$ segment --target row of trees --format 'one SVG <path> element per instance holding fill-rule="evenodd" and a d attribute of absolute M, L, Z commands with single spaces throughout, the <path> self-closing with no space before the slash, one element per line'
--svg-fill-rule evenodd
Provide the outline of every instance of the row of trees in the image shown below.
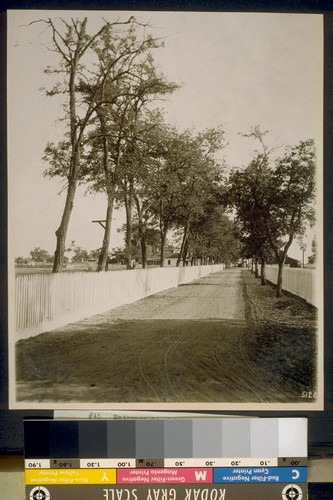
<path fill-rule="evenodd" d="M 223 211 L 222 167 L 216 158 L 225 144 L 223 128 L 210 129 L 199 133 L 188 131 L 181 132 L 165 123 L 157 103 L 177 89 L 177 85 L 170 81 L 157 69 L 152 52 L 161 46 L 160 42 L 144 34 L 143 26 L 132 17 L 126 22 L 105 23 L 96 34 L 88 35 L 87 20 L 60 21 L 60 28 L 52 19 L 44 20 L 52 35 L 52 49 L 59 57 L 58 66 L 46 68 L 48 74 L 62 77 L 47 93 L 51 96 L 64 95 L 64 116 L 68 125 L 66 137 L 57 144 L 49 143 L 46 148 L 44 158 L 50 164 L 45 174 L 51 177 L 59 176 L 66 179 L 66 199 L 61 222 L 56 232 L 57 242 L 54 258 L 53 272 L 59 272 L 63 267 L 67 232 L 78 183 L 87 184 L 89 191 L 105 193 L 106 207 L 103 241 L 98 262 L 98 271 L 107 270 L 113 207 L 122 205 L 126 212 L 126 260 L 129 268 L 133 253 L 133 243 L 139 242 L 142 266 L 146 266 L 147 244 L 157 230 L 160 242 L 160 262 L 163 267 L 167 238 L 171 230 L 177 230 L 181 240 L 178 264 L 188 256 L 205 261 L 234 260 L 237 247 L 232 224 Z"/>
<path fill-rule="evenodd" d="M 273 160 L 271 157 L 274 149 L 269 150 L 264 141 L 267 132 L 262 132 L 259 127 L 254 127 L 248 137 L 252 137 L 261 143 L 261 149 L 256 151 L 252 160 L 244 169 L 235 169 L 229 179 L 229 202 L 235 210 L 241 236 L 243 255 L 261 262 L 261 281 L 265 285 L 265 265 L 268 260 L 278 263 L 277 296 L 281 296 L 282 286 L 282 273 L 289 249 L 296 237 L 301 241 L 307 228 L 315 222 L 314 200 L 315 196 L 315 150 L 313 140 L 302 141 L 294 146 L 288 146 L 283 155 Z"/>
<path fill-rule="evenodd" d="M 104 239 L 99 266 L 100 271 L 106 265 L 113 208 L 119 183 L 119 169 L 124 153 L 124 144 L 131 143 L 136 130 L 136 125 L 140 112 L 153 100 L 173 91 L 177 86 L 166 81 L 163 75 L 158 75 L 151 54 L 151 50 L 158 47 L 158 42 L 150 36 L 139 37 L 138 29 L 140 26 L 132 16 L 127 22 L 104 22 L 100 30 L 92 35 L 87 31 L 87 17 L 83 21 L 72 19 L 69 23 L 63 20 L 59 21 L 59 26 L 51 19 L 41 21 L 51 30 L 52 40 L 52 49 L 60 57 L 57 66 L 48 68 L 46 73 L 62 77 L 47 93 L 51 96 L 60 95 L 64 96 L 64 115 L 68 125 L 66 138 L 58 144 L 49 143 L 44 154 L 50 165 L 46 175 L 65 177 L 67 182 L 66 199 L 61 222 L 56 232 L 57 242 L 54 259 L 53 273 L 62 269 L 68 228 L 78 183 L 93 179 L 94 188 L 105 190 L 107 197 L 107 208 Z M 91 173 L 89 164 L 92 160 L 93 166 Z M 116 149 L 109 154 L 113 145 Z"/>
<path fill-rule="evenodd" d="M 292 242 L 303 235 L 307 224 L 314 222 L 315 168 L 315 154 L 313 140 L 308 140 L 288 148 L 277 160 L 265 144 L 265 134 L 256 126 L 247 136 L 259 141 L 260 148 L 246 167 L 235 169 L 228 177 L 220 154 L 226 144 L 224 130 L 220 127 L 199 132 L 178 130 L 166 124 L 158 104 L 177 89 L 178 85 L 170 81 L 158 70 L 152 53 L 163 44 L 145 33 L 147 28 L 132 17 L 126 21 L 104 22 L 99 31 L 91 35 L 87 28 L 87 19 L 66 21 L 41 20 L 51 32 L 51 48 L 59 58 L 56 66 L 47 68 L 46 72 L 57 79 L 47 94 L 63 96 L 66 135 L 58 144 L 48 143 L 44 157 L 48 164 L 46 176 L 64 178 L 66 182 L 66 198 L 60 225 L 56 232 L 57 241 L 52 272 L 59 272 L 64 262 L 67 232 L 78 184 L 85 184 L 90 191 L 105 193 L 106 203 L 103 240 L 98 261 L 98 271 L 107 270 L 112 217 L 114 207 L 123 206 L 126 212 L 125 255 L 128 267 L 139 248 L 142 267 L 146 266 L 147 246 L 158 239 L 161 267 L 164 263 L 165 249 L 171 231 L 179 237 L 179 264 L 190 256 L 203 262 L 234 262 L 241 256 L 261 261 L 263 284 L 265 280 L 265 262 L 271 259 L 279 264 L 278 294 L 281 293 L 282 269 Z M 228 209 L 233 213 L 231 217 L 225 216 Z"/>
<path fill-rule="evenodd" d="M 73 240 L 71 244 L 66 250 L 66 254 L 64 257 L 64 263 L 66 264 L 69 262 L 75 264 L 86 264 L 90 261 L 97 261 L 100 254 L 100 249 L 95 249 L 89 251 L 79 246 L 76 246 Z M 32 262 L 40 264 L 53 264 L 54 255 L 52 255 L 46 250 L 40 247 L 36 247 L 29 252 L 29 257 L 24 257 L 20 256 L 15 258 L 15 264 L 19 266 L 22 265 L 26 265 Z M 115 248 L 109 256 L 109 261 L 117 263 L 122 262 L 125 258 L 125 254 L 124 250 L 120 248 Z"/>

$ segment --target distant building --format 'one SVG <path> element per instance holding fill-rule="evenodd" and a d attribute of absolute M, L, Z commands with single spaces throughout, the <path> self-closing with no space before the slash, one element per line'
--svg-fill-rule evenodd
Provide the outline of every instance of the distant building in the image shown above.
<path fill-rule="evenodd" d="M 286 265 L 292 268 L 300 268 L 301 266 L 301 262 L 299 260 L 292 258 L 288 256 L 286 258 L 285 265 Z"/>
<path fill-rule="evenodd" d="M 178 258 L 179 257 L 179 253 L 171 253 L 166 252 L 164 260 L 164 267 L 176 267 Z M 147 266 L 160 266 L 161 254 L 156 254 L 147 258 Z M 189 257 L 186 261 L 186 266 L 187 266 L 191 263 Z M 182 261 L 180 265 L 183 265 Z"/>
<path fill-rule="evenodd" d="M 286 267 L 295 268 L 300 268 L 301 266 L 301 262 L 298 260 L 291 257 L 287 256 L 284 264 Z M 278 264 L 276 260 L 272 261 L 269 261 L 268 264 L 277 266 Z"/>

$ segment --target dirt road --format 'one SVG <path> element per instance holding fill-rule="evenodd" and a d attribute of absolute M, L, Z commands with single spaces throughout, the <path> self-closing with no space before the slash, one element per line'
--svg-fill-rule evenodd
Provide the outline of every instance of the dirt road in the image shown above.
<path fill-rule="evenodd" d="M 195 403 L 218 402 L 289 402 L 299 394 L 299 387 L 293 383 L 285 390 L 281 391 L 281 382 L 277 367 L 264 371 L 256 355 L 256 337 L 252 327 L 252 316 L 241 269 L 229 269 L 206 277 L 105 313 L 17 343 L 17 401 L 109 403 L 116 402 L 182 402 Z"/>

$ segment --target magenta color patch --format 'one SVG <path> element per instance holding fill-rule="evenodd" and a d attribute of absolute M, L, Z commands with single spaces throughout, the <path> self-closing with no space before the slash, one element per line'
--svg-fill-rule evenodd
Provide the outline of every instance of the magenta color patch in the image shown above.
<path fill-rule="evenodd" d="M 117 469 L 117 484 L 180 484 L 203 483 L 213 483 L 213 468 L 136 468 L 134 469 Z"/>

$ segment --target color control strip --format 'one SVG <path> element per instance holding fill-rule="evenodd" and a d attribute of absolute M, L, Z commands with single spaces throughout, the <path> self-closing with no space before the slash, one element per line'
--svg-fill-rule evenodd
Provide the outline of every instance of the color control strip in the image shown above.
<path fill-rule="evenodd" d="M 303 418 L 244 418 L 197 419 L 115 420 L 25 420 L 25 459 L 50 459 L 58 457 L 62 459 L 90 459 L 95 456 L 101 459 L 146 459 L 150 457 L 158 457 L 165 460 L 170 459 L 166 466 L 176 460 L 180 461 L 205 457 L 216 458 L 228 458 L 249 457 L 253 458 L 270 457 L 307 457 L 307 420 Z"/>
<path fill-rule="evenodd" d="M 38 470 L 32 469 L 25 470 L 25 480 L 27 485 L 46 484 L 63 485 L 94 484 L 132 485 L 149 484 L 203 484 L 257 483 L 296 482 L 303 483 L 307 482 L 307 467 L 252 467 L 194 468 L 178 468 L 124 469 L 45 469 Z"/>
<path fill-rule="evenodd" d="M 303 457 L 282 458 L 252 458 L 217 458 L 173 459 L 98 459 L 94 458 L 90 459 L 43 459 L 39 460 L 25 459 L 25 468 L 28 469 L 80 469 L 113 468 L 117 469 L 126 468 L 159 468 L 163 467 L 168 468 L 177 467 L 177 468 L 200 467 L 264 467 L 307 466 L 307 458 Z"/>

